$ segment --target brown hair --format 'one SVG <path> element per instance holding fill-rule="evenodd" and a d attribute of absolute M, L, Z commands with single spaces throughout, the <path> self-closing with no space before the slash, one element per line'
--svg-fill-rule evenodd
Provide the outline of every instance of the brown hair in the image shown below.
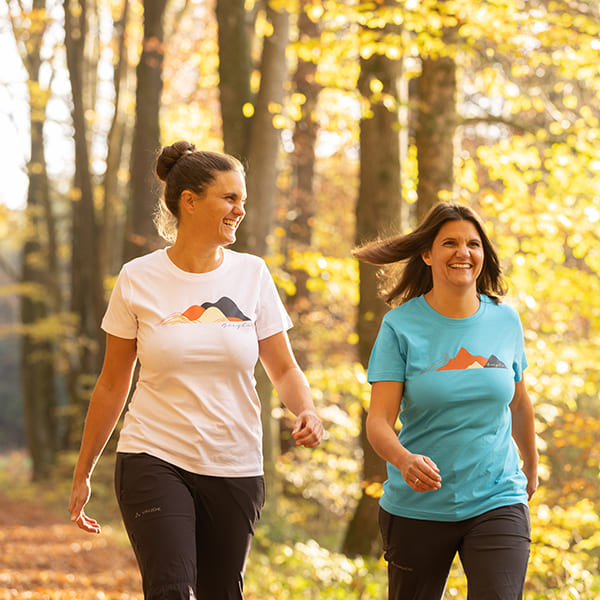
<path fill-rule="evenodd" d="M 196 150 L 196 146 L 186 141 L 178 141 L 171 145 L 163 147 L 157 160 L 156 173 L 159 179 L 165 183 L 163 198 L 156 215 L 155 222 L 160 235 L 168 241 L 173 241 L 179 220 L 179 202 L 181 194 L 184 190 L 190 190 L 202 196 L 206 190 L 215 180 L 217 172 L 238 171 L 245 176 L 245 171 L 241 162 L 233 156 L 224 153 Z"/>
<path fill-rule="evenodd" d="M 390 265 L 380 271 L 380 296 L 390 305 L 401 304 L 432 289 L 433 283 L 431 268 L 422 260 L 422 254 L 430 250 L 439 231 L 447 221 L 469 220 L 476 227 L 482 242 L 484 253 L 484 260 L 482 270 L 477 280 L 477 291 L 490 297 L 495 303 L 499 303 L 499 297 L 505 294 L 506 290 L 498 257 L 479 217 L 470 207 L 453 202 L 440 202 L 431 209 L 418 227 L 411 232 L 369 242 L 352 250 L 353 256 L 364 262 L 376 265 Z"/>

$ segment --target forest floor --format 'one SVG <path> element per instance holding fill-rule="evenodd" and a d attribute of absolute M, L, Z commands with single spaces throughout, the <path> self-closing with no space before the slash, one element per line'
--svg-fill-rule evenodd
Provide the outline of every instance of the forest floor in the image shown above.
<path fill-rule="evenodd" d="M 85 533 L 71 523 L 66 508 L 70 492 L 74 457 L 65 455 L 58 463 L 50 479 L 43 482 L 32 482 L 30 461 L 24 449 L 0 453 L 0 600 L 143 600 L 141 582 L 134 555 L 121 522 L 112 484 L 113 458 L 101 457 L 94 473 L 94 493 L 85 511 L 102 523 L 102 533 L 98 535 Z M 385 571 L 379 565 L 359 557 L 355 562 L 332 549 L 339 547 L 339 527 L 331 527 L 331 520 L 316 503 L 293 496 L 281 496 L 263 516 L 256 533 L 246 578 L 245 600 L 288 600 L 292 598 L 321 599 L 343 597 L 369 599 L 382 598 L 385 587 Z"/>
<path fill-rule="evenodd" d="M 0 491 L 0 600 L 142 600 L 141 581 L 132 549 L 109 526 L 99 535 L 85 533 L 70 522 L 68 514 L 60 515 L 42 502 L 31 499 L 20 500 L 12 499 Z M 250 596 L 247 600 L 260 600 L 255 596 Z"/>
<path fill-rule="evenodd" d="M 0 492 L 0 600 L 142 600 L 140 579 L 134 557 L 130 548 L 116 539 L 109 531 L 99 535 L 86 534 L 70 522 L 67 513 L 63 517 L 35 499 L 15 500 Z"/>

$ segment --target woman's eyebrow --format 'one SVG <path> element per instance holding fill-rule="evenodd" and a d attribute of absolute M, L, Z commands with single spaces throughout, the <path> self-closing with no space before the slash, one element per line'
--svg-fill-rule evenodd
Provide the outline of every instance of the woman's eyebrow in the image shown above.
<path fill-rule="evenodd" d="M 448 241 L 455 241 L 459 238 L 451 236 L 447 236 L 441 240 L 442 243 Z M 476 241 L 477 242 L 481 242 L 481 239 L 478 237 L 474 237 L 467 240 L 468 242 L 472 242 Z"/>

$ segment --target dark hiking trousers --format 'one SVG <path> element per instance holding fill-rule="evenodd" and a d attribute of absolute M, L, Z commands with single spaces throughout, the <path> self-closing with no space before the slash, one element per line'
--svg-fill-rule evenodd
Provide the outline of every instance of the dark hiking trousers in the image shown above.
<path fill-rule="evenodd" d="M 440 600 L 443 596 L 448 576 L 454 557 L 458 551 L 467 578 L 468 588 L 468 600 L 518 600 L 522 598 L 530 546 L 530 525 L 528 508 L 521 503 L 492 510 L 473 518 L 457 522 L 445 522 L 410 519 L 392 515 L 380 508 L 379 519 L 388 571 L 389 600 Z"/>
<path fill-rule="evenodd" d="M 252 539 L 265 499 L 264 477 L 222 478 L 193 474 L 147 454 L 117 453 L 115 473 L 115 488 L 123 520 L 137 559 L 142 576 L 144 600 L 242 600 L 243 576 Z"/>

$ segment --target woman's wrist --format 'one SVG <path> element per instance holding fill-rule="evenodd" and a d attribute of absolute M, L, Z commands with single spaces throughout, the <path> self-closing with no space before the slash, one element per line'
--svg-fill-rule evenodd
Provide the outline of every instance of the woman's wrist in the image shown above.
<path fill-rule="evenodd" d="M 318 418 L 320 418 L 315 408 L 308 408 L 303 410 L 296 415 L 296 418 L 307 415 L 311 414 Z"/>
<path fill-rule="evenodd" d="M 536 453 L 531 455 L 531 456 L 524 458 L 523 459 L 523 468 L 526 469 L 533 469 L 537 470 L 539 461 L 539 456 L 537 452 Z"/>

